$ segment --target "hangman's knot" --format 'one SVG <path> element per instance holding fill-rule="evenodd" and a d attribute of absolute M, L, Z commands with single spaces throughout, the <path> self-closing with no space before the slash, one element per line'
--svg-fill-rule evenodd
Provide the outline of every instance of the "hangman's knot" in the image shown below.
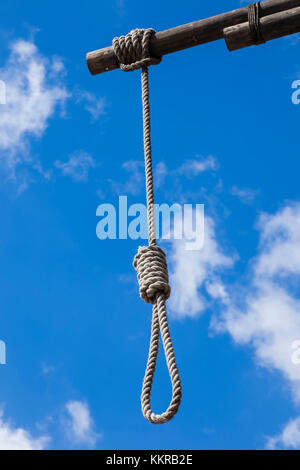
<path fill-rule="evenodd" d="M 164 296 L 165 300 L 169 298 L 171 290 L 169 284 L 167 263 L 166 260 L 166 256 L 163 250 L 155 244 L 151 246 L 139 247 L 138 252 L 134 259 L 133 265 L 137 273 L 139 284 L 140 296 L 148 303 L 154 304 L 156 298 L 156 294 L 160 293 Z"/>
<path fill-rule="evenodd" d="M 150 57 L 150 47 L 151 37 L 155 34 L 155 30 L 150 28 L 148 29 L 134 29 L 125 36 L 117 37 L 113 39 L 113 45 L 114 51 L 120 63 L 120 69 L 127 72 L 136 70 L 140 68 L 149 66 L 150 65 L 156 65 L 160 63 L 162 58 L 160 57 Z"/>

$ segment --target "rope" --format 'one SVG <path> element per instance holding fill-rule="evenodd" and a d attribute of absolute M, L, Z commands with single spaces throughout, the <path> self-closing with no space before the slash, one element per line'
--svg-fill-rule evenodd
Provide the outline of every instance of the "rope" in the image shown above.
<path fill-rule="evenodd" d="M 144 150 L 146 185 L 147 211 L 148 219 L 148 246 L 139 247 L 138 252 L 134 259 L 133 265 L 137 272 L 140 292 L 140 296 L 148 303 L 153 304 L 151 335 L 148 359 L 143 384 L 141 398 L 142 411 L 145 418 L 153 424 L 162 424 L 171 420 L 177 412 L 181 401 L 181 384 L 168 324 L 166 302 L 170 295 L 170 287 L 168 281 L 168 271 L 165 252 L 156 244 L 152 158 L 150 114 L 148 66 L 160 63 L 161 58 L 150 57 L 150 45 L 151 37 L 156 32 L 152 29 L 135 29 L 125 36 L 114 38 L 113 43 L 114 51 L 119 60 L 121 70 L 128 72 L 141 68 Z M 172 385 L 172 399 L 166 411 L 159 415 L 153 413 L 151 406 L 151 394 L 159 347 L 159 334 L 161 334 L 162 341 L 169 373 Z"/>
<path fill-rule="evenodd" d="M 248 6 L 248 15 L 249 27 L 252 39 L 254 44 L 258 45 L 262 44 L 266 42 L 263 36 L 261 28 L 260 17 L 260 0 L 259 2 L 253 3 L 249 5 Z"/>
<path fill-rule="evenodd" d="M 113 39 L 113 45 L 114 51 L 120 63 L 120 69 L 127 72 L 136 70 L 140 68 L 159 64 L 161 61 L 161 57 L 150 57 L 149 51 L 151 38 L 155 31 L 149 28 L 150 29 L 135 29 L 133 30 L 125 36 L 117 37 Z"/>

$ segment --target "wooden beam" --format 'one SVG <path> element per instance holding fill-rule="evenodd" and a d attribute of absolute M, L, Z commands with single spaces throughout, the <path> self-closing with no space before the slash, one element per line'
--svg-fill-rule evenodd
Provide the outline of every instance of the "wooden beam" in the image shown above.
<path fill-rule="evenodd" d="M 262 36 L 266 42 L 275 39 L 288 35 L 300 32 L 300 7 L 284 11 L 264 17 L 260 21 Z M 232 51 L 254 45 L 248 22 L 238 25 L 229 27 L 224 30 L 224 36 L 228 49 Z"/>
<path fill-rule="evenodd" d="M 233 26 L 242 24 L 248 22 L 248 7 L 244 7 L 239 9 L 226 13 L 180 26 L 167 30 L 156 33 L 151 42 L 150 52 L 154 56 L 160 56 L 198 45 L 218 40 L 224 38 L 224 30 Z M 105 48 L 94 51 L 87 54 L 87 65 L 92 75 L 95 75 L 119 68 L 119 63 L 111 45 Z M 262 18 L 280 12 L 298 7 L 300 7 L 300 0 L 267 0 L 262 2 L 260 10 Z"/>

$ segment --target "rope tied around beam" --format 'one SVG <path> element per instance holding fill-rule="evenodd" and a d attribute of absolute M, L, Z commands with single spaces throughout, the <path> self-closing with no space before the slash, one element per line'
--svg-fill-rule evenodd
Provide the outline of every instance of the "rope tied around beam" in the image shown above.
<path fill-rule="evenodd" d="M 248 6 L 248 15 L 249 27 L 252 39 L 254 44 L 258 45 L 262 44 L 266 42 L 263 36 L 261 26 L 260 18 L 261 2 L 259 1 L 260 2 L 253 3 Z"/>
<path fill-rule="evenodd" d="M 125 36 L 115 37 L 113 40 L 113 45 L 114 51 L 120 63 L 121 70 L 128 72 L 136 70 L 140 68 L 152 65 L 158 65 L 162 59 L 161 57 L 150 57 L 150 44 L 152 36 L 155 34 L 155 30 L 150 28 L 148 29 L 135 29 L 133 30 Z"/>
<path fill-rule="evenodd" d="M 150 44 L 151 38 L 156 32 L 152 29 L 135 29 L 125 36 L 114 38 L 113 43 L 114 51 L 119 60 L 121 70 L 127 72 L 141 69 L 143 116 L 144 154 L 145 164 L 146 188 L 148 227 L 148 246 L 139 247 L 138 252 L 134 259 L 133 265 L 137 272 L 140 291 L 140 296 L 148 303 L 153 304 L 151 334 L 148 358 L 143 384 L 141 398 L 142 411 L 145 418 L 153 424 L 162 424 L 171 420 L 177 412 L 181 401 L 181 383 L 177 366 L 167 318 L 166 301 L 170 295 L 170 288 L 168 278 L 168 272 L 166 256 L 163 250 L 157 246 L 155 226 L 154 199 L 151 133 L 148 66 L 161 63 L 161 58 L 150 57 Z M 152 412 L 151 405 L 151 392 L 158 354 L 160 333 L 161 336 L 172 386 L 172 399 L 166 411 L 159 415 Z"/>

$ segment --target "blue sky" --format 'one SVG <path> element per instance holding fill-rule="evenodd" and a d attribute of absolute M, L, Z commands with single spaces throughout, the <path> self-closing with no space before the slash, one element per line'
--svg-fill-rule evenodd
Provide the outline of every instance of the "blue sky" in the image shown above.
<path fill-rule="evenodd" d="M 85 63 L 86 52 L 109 45 L 114 36 L 124 34 L 135 27 L 151 27 L 160 30 L 240 7 L 240 0 L 204 3 L 152 0 L 151 7 L 129 0 L 93 2 L 22 1 L 12 0 L 1 7 L 0 80 L 6 83 L 6 104 L 0 104 L 0 195 L 1 219 L 0 249 L 1 311 L 0 339 L 6 343 L 7 365 L 0 365 L 0 448 L 103 449 L 227 449 L 300 448 L 300 367 L 297 354 L 300 337 L 300 304 L 298 283 L 300 272 L 300 212 L 298 132 L 300 107 L 292 103 L 293 82 L 300 79 L 299 37 L 285 38 L 229 54 L 223 41 L 165 56 L 161 65 L 150 70 L 154 166 L 157 179 L 156 202 L 205 204 L 205 247 L 197 252 L 185 252 L 182 242 L 163 242 L 169 261 L 172 295 L 168 305 L 171 329 L 183 385 L 182 407 L 174 420 L 162 426 L 152 426 L 142 417 L 139 399 L 150 333 L 151 308 L 140 299 L 132 260 L 141 241 L 97 239 L 97 205 L 109 202 L 117 207 L 119 195 L 127 195 L 129 203 L 144 203 L 143 156 L 139 71 L 129 75 L 116 71 L 92 78 Z M 165 408 L 171 395 L 164 360 L 160 355 L 153 393 L 153 409 L 158 412 Z"/>

